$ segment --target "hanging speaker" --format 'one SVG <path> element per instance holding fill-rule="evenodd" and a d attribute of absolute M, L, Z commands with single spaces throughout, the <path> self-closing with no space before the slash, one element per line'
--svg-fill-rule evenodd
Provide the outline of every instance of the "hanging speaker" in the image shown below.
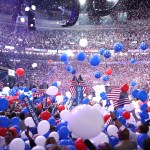
<path fill-rule="evenodd" d="M 69 20 L 67 20 L 64 22 L 60 22 L 60 25 L 63 27 L 67 27 L 75 25 L 77 21 L 79 16 L 80 6 L 79 1 L 77 0 L 72 0 L 73 5 L 72 6 L 71 14 Z"/>

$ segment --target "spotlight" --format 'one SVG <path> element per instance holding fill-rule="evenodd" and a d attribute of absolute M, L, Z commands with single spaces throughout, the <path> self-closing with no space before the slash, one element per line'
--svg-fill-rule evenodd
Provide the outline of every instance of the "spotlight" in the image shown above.
<path fill-rule="evenodd" d="M 21 17 L 20 20 L 23 24 L 25 22 L 25 18 L 23 17 Z"/>
<path fill-rule="evenodd" d="M 29 11 L 31 9 L 28 7 L 29 6 L 25 7 L 25 11 Z"/>
<path fill-rule="evenodd" d="M 36 10 L 36 6 L 34 5 L 32 5 L 31 8 L 32 10 Z"/>

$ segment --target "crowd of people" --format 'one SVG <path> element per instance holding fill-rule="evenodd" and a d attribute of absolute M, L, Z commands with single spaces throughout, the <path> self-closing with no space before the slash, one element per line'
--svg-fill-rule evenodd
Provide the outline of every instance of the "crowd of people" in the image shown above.
<path fill-rule="evenodd" d="M 30 31 L 20 26 L 8 24 L 1 24 L 0 29 L 0 66 L 17 71 L 18 68 L 23 68 L 25 72 L 24 75 L 14 77 L 16 82 L 10 89 L 7 87 L 1 89 L 0 96 L 0 150 L 53 150 L 113 150 L 150 150 L 150 132 L 149 127 L 150 117 L 150 105 L 149 101 L 150 81 L 150 53 L 148 48 L 146 51 L 139 50 L 139 46 L 141 42 L 145 42 L 150 46 L 150 38 L 149 40 L 150 31 L 149 20 L 136 20 L 138 21 L 128 22 L 124 25 L 114 27 L 106 26 L 96 27 L 91 29 L 91 26 L 79 29 L 75 28 Z M 117 107 L 113 103 L 112 99 L 108 105 L 109 100 L 106 95 L 104 99 L 104 93 L 99 93 L 101 97 L 100 100 L 94 100 L 93 87 L 97 85 L 120 87 L 125 84 L 131 89 L 125 89 L 125 93 L 129 93 L 131 102 Z M 81 75 L 86 85 L 87 90 L 81 103 L 77 105 L 77 99 L 66 94 L 69 90 L 72 83 L 74 74 L 77 76 Z M 61 51 L 66 49 L 87 51 L 85 61 L 79 61 L 76 57 L 76 53 L 64 62 L 60 61 Z M 101 63 L 97 66 L 93 67 L 89 62 L 91 56 L 96 53 L 100 55 Z M 124 49 L 119 54 L 114 53 L 113 46 L 117 42 L 122 42 Z M 99 49 L 103 47 L 111 51 L 111 58 L 106 58 L 99 53 Z M 42 84 L 46 84 L 52 90 L 47 90 L 46 94 L 42 93 L 38 94 L 38 89 L 42 88 Z M 81 38 L 87 39 L 88 45 L 84 47 L 78 44 Z M 94 71 L 98 71 L 102 74 L 100 78 L 95 78 Z M 76 72 L 73 73 L 67 69 L 68 66 L 75 69 Z M 38 125 L 33 116 L 33 109 L 38 119 Z M 112 74 L 107 75 L 106 69 L 112 69 Z M 26 95 L 30 100 L 30 104 L 25 101 Z M 109 75 L 107 81 L 102 77 Z M 6 94 L 2 92 L 9 89 Z M 55 54 L 50 53 L 54 50 Z M 135 60 L 134 64 L 131 59 Z M 134 81 L 135 85 L 131 85 Z M 87 97 L 91 94 L 91 98 Z"/>

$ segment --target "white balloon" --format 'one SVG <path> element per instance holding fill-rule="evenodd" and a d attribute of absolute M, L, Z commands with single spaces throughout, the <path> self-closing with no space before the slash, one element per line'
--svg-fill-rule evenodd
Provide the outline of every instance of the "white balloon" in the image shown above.
<path fill-rule="evenodd" d="M 71 133 L 72 138 L 79 138 L 79 137 L 72 133 L 72 135 Z"/>
<path fill-rule="evenodd" d="M 56 141 L 57 143 L 59 140 L 59 134 L 56 132 L 51 132 L 49 136 L 49 137 L 53 137 Z"/>
<path fill-rule="evenodd" d="M 60 86 L 61 84 L 61 82 L 59 81 L 57 81 L 57 85 Z"/>
<path fill-rule="evenodd" d="M 31 128 L 36 126 L 32 118 L 33 117 L 27 117 L 24 122 L 27 127 L 30 126 L 28 127 L 32 127 Z"/>
<path fill-rule="evenodd" d="M 68 124 L 72 132 L 73 133 L 77 136 L 84 139 L 89 138 L 90 138 L 94 137 L 100 133 L 104 126 L 104 122 L 102 116 L 98 110 L 93 107 L 89 105 L 81 105 L 74 107 L 74 108 L 70 113 L 68 120 Z"/>
<path fill-rule="evenodd" d="M 92 99 L 92 95 L 89 95 L 88 98 L 90 101 Z"/>
<path fill-rule="evenodd" d="M 69 111 L 65 109 L 66 110 L 62 110 L 60 113 L 61 120 L 62 118 L 64 121 L 68 121 L 68 120 L 70 113 Z"/>
<path fill-rule="evenodd" d="M 38 136 L 35 138 L 35 142 L 37 146 L 40 146 L 44 147 L 45 146 L 46 138 L 43 136 Z"/>
<path fill-rule="evenodd" d="M 21 138 L 26 139 L 28 138 L 25 133 L 25 132 L 24 130 L 21 134 Z M 29 132 L 30 137 L 34 136 L 33 135 L 31 131 L 29 131 Z"/>
<path fill-rule="evenodd" d="M 132 104 L 133 105 L 129 104 L 125 104 L 124 107 L 125 110 L 130 112 L 131 111 L 135 110 L 134 109 L 134 105 Z"/>
<path fill-rule="evenodd" d="M 26 143 L 24 144 L 27 144 L 30 148 L 30 141 L 28 140 L 24 142 Z"/>
<path fill-rule="evenodd" d="M 109 141 L 108 136 L 104 133 L 102 132 L 100 133 L 95 137 L 89 140 L 93 142 L 92 143 L 96 144 L 94 145 L 96 146 L 100 145 L 100 144 L 105 142 L 108 143 L 109 143 Z"/>
<path fill-rule="evenodd" d="M 105 110 L 105 108 L 103 106 L 102 108 L 100 104 L 96 104 L 92 107 L 96 108 L 103 116 L 103 114 Z"/>
<path fill-rule="evenodd" d="M 42 120 L 38 125 L 38 129 L 37 127 L 38 133 L 39 135 L 43 135 L 47 133 L 50 129 L 50 125 L 48 121 L 46 120 Z"/>
<path fill-rule="evenodd" d="M 38 67 L 37 66 L 37 63 L 33 63 L 32 66 L 34 68 Z"/>
<path fill-rule="evenodd" d="M 80 39 L 79 44 L 81 47 L 85 47 L 89 44 L 88 43 L 87 39 L 83 39 L 85 38 L 81 39 Z"/>
<path fill-rule="evenodd" d="M 109 125 L 107 129 L 107 133 L 111 136 L 119 137 L 118 136 L 118 134 L 117 134 L 119 130 L 118 129 L 115 125 Z"/>
<path fill-rule="evenodd" d="M 9 95 L 10 88 L 9 87 L 5 87 L 2 89 L 2 93 L 6 95 Z"/>
<path fill-rule="evenodd" d="M 51 86 L 46 90 L 46 94 L 53 96 L 57 94 L 58 92 L 58 88 L 55 86 Z"/>
<path fill-rule="evenodd" d="M 17 150 L 15 149 L 20 150 L 24 150 L 25 149 L 25 145 L 24 141 L 20 138 L 16 138 L 12 140 L 9 147 L 10 150 Z"/>
<path fill-rule="evenodd" d="M 56 95 L 56 100 L 59 105 L 62 101 L 63 103 L 63 100 L 64 96 L 62 95 L 58 95 L 57 97 Z"/>
<path fill-rule="evenodd" d="M 66 93 L 66 96 L 70 99 L 72 96 L 70 92 L 68 90 Z"/>
<path fill-rule="evenodd" d="M 94 97 L 93 96 L 92 101 L 97 102 L 99 103 L 100 99 L 100 97 Z"/>
<path fill-rule="evenodd" d="M 32 150 L 44 150 L 46 149 L 41 146 L 36 146 L 31 149 Z"/>

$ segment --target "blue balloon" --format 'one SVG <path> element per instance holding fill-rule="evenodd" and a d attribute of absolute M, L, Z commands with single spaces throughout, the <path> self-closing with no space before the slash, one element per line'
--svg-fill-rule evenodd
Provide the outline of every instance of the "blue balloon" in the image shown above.
<path fill-rule="evenodd" d="M 28 114 L 29 112 L 28 108 L 26 107 L 22 109 L 21 113 Z"/>
<path fill-rule="evenodd" d="M 14 125 L 19 125 L 20 123 L 20 118 L 18 117 L 13 117 L 11 120 L 11 124 Z"/>
<path fill-rule="evenodd" d="M 94 77 L 97 78 L 97 79 L 101 77 L 101 73 L 99 71 L 95 71 L 94 73 Z"/>
<path fill-rule="evenodd" d="M 71 70 L 72 72 L 73 67 L 69 65 L 66 66 L 66 71 L 70 72 Z"/>
<path fill-rule="evenodd" d="M 24 93 L 23 93 L 19 95 L 18 99 L 22 101 L 23 101 L 24 97 L 25 97 Z"/>
<path fill-rule="evenodd" d="M 71 72 L 73 75 L 76 74 L 76 71 L 73 67 L 71 71 Z"/>
<path fill-rule="evenodd" d="M 119 143 L 119 139 L 113 136 L 112 136 L 110 137 L 109 138 L 109 144 L 113 147 Z"/>
<path fill-rule="evenodd" d="M 91 56 L 89 61 L 92 66 L 98 66 L 101 61 L 101 60 L 98 54 L 95 54 Z"/>
<path fill-rule="evenodd" d="M 57 82 L 53 82 L 52 85 L 52 86 L 56 86 L 57 88 Z"/>
<path fill-rule="evenodd" d="M 34 104 L 41 103 L 41 100 L 40 99 L 36 99 L 35 101 L 34 99 Z"/>
<path fill-rule="evenodd" d="M 0 98 L 0 111 L 3 111 L 7 109 L 8 107 L 8 100 L 5 98 Z"/>
<path fill-rule="evenodd" d="M 132 87 L 136 86 L 136 82 L 134 81 L 132 81 L 131 84 L 131 86 L 134 86 Z"/>
<path fill-rule="evenodd" d="M 89 103 L 89 99 L 88 98 L 84 98 L 86 99 L 83 99 L 82 104 L 88 104 Z"/>
<path fill-rule="evenodd" d="M 67 148 L 69 148 L 69 150 L 77 150 L 75 146 L 71 145 L 67 145 Z"/>
<path fill-rule="evenodd" d="M 51 125 L 55 126 L 56 125 L 56 121 L 54 117 L 52 115 L 52 117 L 48 119 L 48 121 Z"/>
<path fill-rule="evenodd" d="M 135 64 L 136 63 L 136 59 L 133 58 L 130 60 L 131 64 Z"/>
<path fill-rule="evenodd" d="M 124 126 L 126 124 L 126 120 L 122 117 L 119 117 L 118 119 Z"/>
<path fill-rule="evenodd" d="M 66 126 L 62 126 L 59 130 L 58 132 L 60 139 L 64 139 L 68 138 L 69 134 L 69 131 L 67 127 Z"/>
<path fill-rule="evenodd" d="M 106 81 L 105 82 L 109 80 L 109 76 L 108 75 L 104 75 L 102 79 L 104 80 L 102 81 Z"/>
<path fill-rule="evenodd" d="M 82 61 L 84 61 L 86 58 L 86 54 L 83 52 L 79 52 L 79 54 L 78 52 L 76 56 L 77 60 Z"/>
<path fill-rule="evenodd" d="M 148 99 L 148 95 L 146 91 L 144 90 L 142 90 L 138 92 L 138 98 L 143 102 L 144 102 Z"/>
<path fill-rule="evenodd" d="M 56 127 L 56 131 L 57 131 L 63 126 L 67 126 L 67 123 L 65 122 L 61 122 L 59 123 L 58 123 Z"/>
<path fill-rule="evenodd" d="M 139 135 L 137 139 L 137 142 L 140 147 L 143 148 L 143 144 L 144 140 L 149 138 L 149 136 L 147 134 L 143 133 Z"/>
<path fill-rule="evenodd" d="M 105 58 L 110 58 L 111 56 L 111 52 L 108 50 L 106 50 L 103 55 Z"/>
<path fill-rule="evenodd" d="M 29 145 L 25 143 L 25 149 L 23 150 L 30 150 L 30 146 Z"/>
<path fill-rule="evenodd" d="M 123 44 L 119 42 L 118 42 L 114 44 L 114 48 L 115 52 L 121 52 L 123 49 Z"/>
<path fill-rule="evenodd" d="M 0 126 L 4 128 L 8 128 L 9 127 L 11 122 L 9 118 L 5 116 L 0 116 Z"/>
<path fill-rule="evenodd" d="M 101 55 L 103 55 L 105 51 L 105 49 L 104 48 L 100 48 L 99 53 Z"/>
<path fill-rule="evenodd" d="M 16 129 L 18 134 L 19 134 L 20 130 L 20 127 L 17 125 L 12 126 Z"/>
<path fill-rule="evenodd" d="M 147 43 L 143 42 L 140 44 L 140 49 L 143 50 L 143 51 L 148 49 L 148 47 Z"/>
<path fill-rule="evenodd" d="M 47 133 L 43 135 L 46 139 L 49 137 L 50 131 L 47 132 Z"/>
<path fill-rule="evenodd" d="M 136 90 L 132 91 L 132 95 L 134 98 L 138 98 L 138 96 L 139 90 L 135 89 Z"/>
<path fill-rule="evenodd" d="M 106 100 L 107 98 L 107 97 L 105 92 L 101 92 L 103 93 L 100 93 L 100 95 L 102 99 L 102 100 Z"/>
<path fill-rule="evenodd" d="M 31 89 L 31 91 L 32 93 L 36 93 L 38 91 L 36 90 L 38 89 L 35 88 Z"/>
<path fill-rule="evenodd" d="M 144 103 L 144 104 L 141 105 L 140 108 L 142 111 L 145 110 L 147 110 L 148 106 L 148 105 Z"/>
<path fill-rule="evenodd" d="M 120 113 L 116 110 L 113 111 L 113 112 L 115 115 L 117 119 L 119 116 L 120 115 L 121 117 L 121 114 L 118 114 Z"/>
<path fill-rule="evenodd" d="M 64 62 L 68 61 L 68 55 L 66 53 L 62 53 L 64 54 L 61 54 L 60 59 L 63 63 Z"/>
<path fill-rule="evenodd" d="M 144 120 L 149 118 L 149 115 L 147 111 L 143 111 L 139 113 L 139 116 L 142 117 L 140 118 Z"/>
<path fill-rule="evenodd" d="M 68 145 L 68 141 L 65 139 L 63 139 L 59 141 L 58 144 L 58 145 L 67 146 Z"/>
<path fill-rule="evenodd" d="M 24 92 L 29 92 L 29 88 L 27 86 L 24 90 Z"/>

